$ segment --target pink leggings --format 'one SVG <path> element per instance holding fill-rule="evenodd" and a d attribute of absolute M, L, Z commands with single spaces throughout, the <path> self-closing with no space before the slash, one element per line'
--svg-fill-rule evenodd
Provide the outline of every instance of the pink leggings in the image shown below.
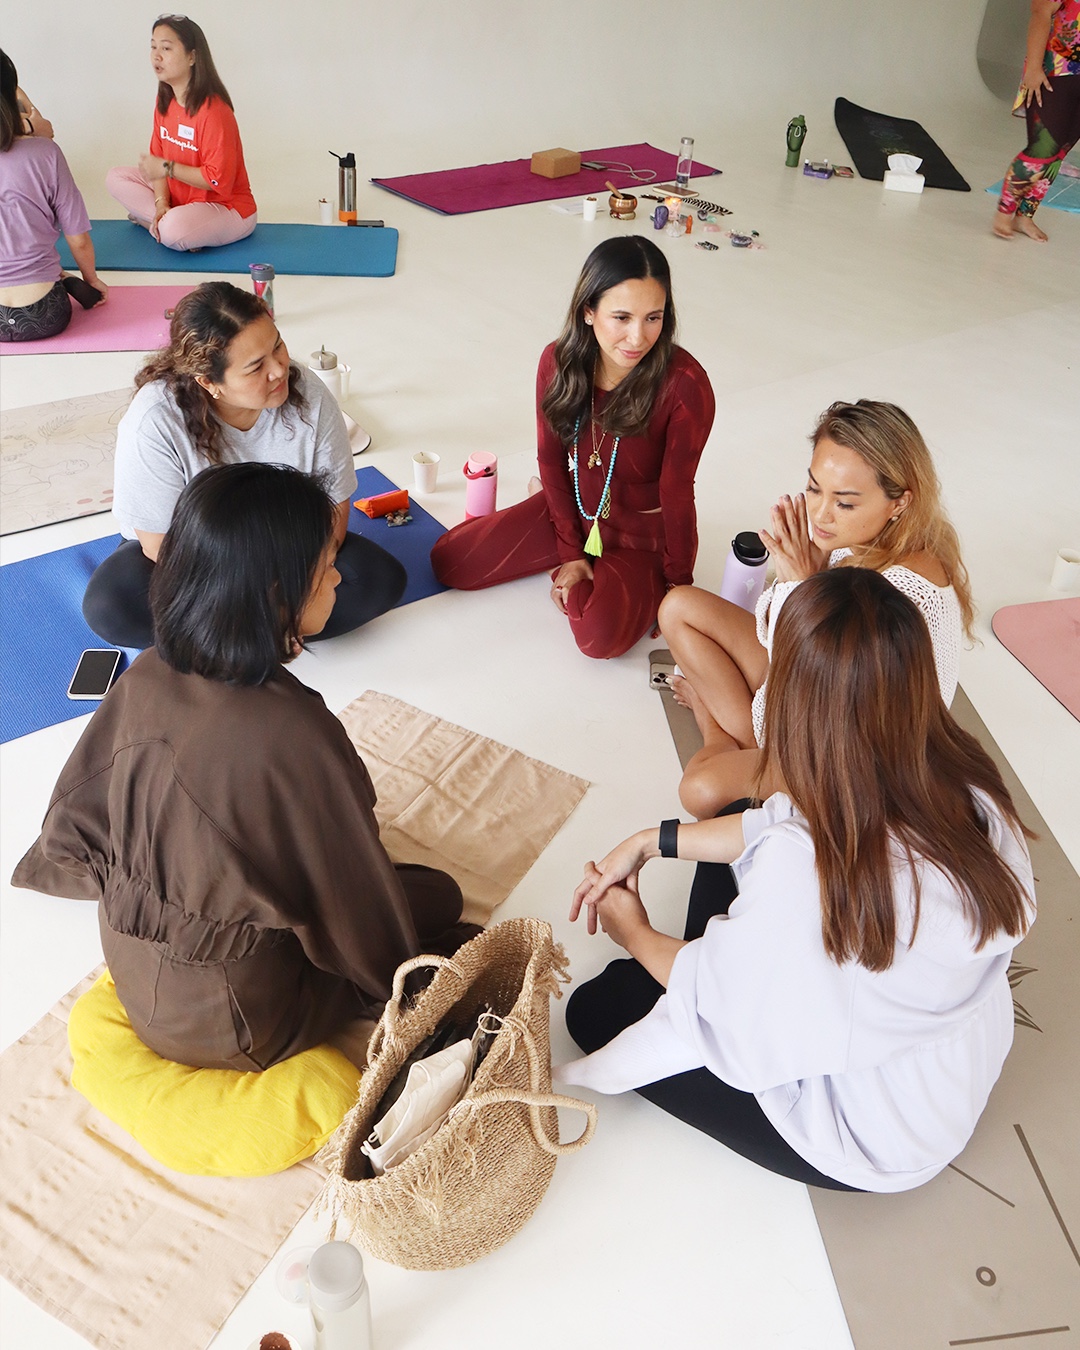
<path fill-rule="evenodd" d="M 257 223 L 257 213 L 242 218 L 237 211 L 220 204 L 210 203 L 192 203 L 170 208 L 158 223 L 157 237 L 164 246 L 180 252 L 223 245 L 244 239 L 252 233 Z M 107 191 L 139 222 L 148 227 L 156 212 L 153 187 L 137 167 L 117 167 L 108 172 L 106 181 Z"/>

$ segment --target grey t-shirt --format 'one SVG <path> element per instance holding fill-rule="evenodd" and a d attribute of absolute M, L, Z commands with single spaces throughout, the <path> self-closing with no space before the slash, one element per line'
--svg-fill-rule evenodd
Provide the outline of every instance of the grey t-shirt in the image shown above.
<path fill-rule="evenodd" d="M 118 426 L 115 466 L 113 511 L 125 538 L 135 538 L 135 530 L 162 534 L 169 528 L 175 504 L 186 483 L 210 463 L 192 443 L 181 413 L 163 381 L 154 381 L 140 388 Z M 302 415 L 289 402 L 276 409 L 263 409 L 251 430 L 243 431 L 222 424 L 222 462 L 257 462 L 287 465 L 320 476 L 335 503 L 345 501 L 356 489 L 355 471 L 344 418 L 334 398 L 317 377 L 301 367 L 301 388 L 307 405 Z"/>

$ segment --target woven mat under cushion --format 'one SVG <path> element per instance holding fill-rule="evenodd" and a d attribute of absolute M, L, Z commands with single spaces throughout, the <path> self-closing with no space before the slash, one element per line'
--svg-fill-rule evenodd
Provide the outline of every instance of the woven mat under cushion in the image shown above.
<path fill-rule="evenodd" d="M 152 1159 L 128 1134 L 105 1118 L 71 1087 L 67 1026 L 69 1008 L 97 976 L 96 970 L 63 998 L 30 1031 L 0 1056 L 4 1106 L 0 1121 L 0 1273 L 38 1305 L 103 1350 L 204 1350 L 323 1186 L 323 1172 L 309 1160 L 273 1177 L 254 1179 L 203 1178 L 176 1174 Z"/>
<path fill-rule="evenodd" d="M 516 886 L 579 803 L 589 783 L 478 734 L 453 725 L 387 695 L 368 690 L 338 714 L 372 775 L 378 795 L 377 815 L 384 844 L 394 861 L 421 864 L 447 871 L 459 882 L 465 896 L 464 919 L 482 924 Z"/>

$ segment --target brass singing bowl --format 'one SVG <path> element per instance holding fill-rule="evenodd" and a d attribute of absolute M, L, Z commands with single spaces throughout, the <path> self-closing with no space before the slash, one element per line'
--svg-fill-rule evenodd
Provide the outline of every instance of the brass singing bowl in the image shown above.
<path fill-rule="evenodd" d="M 617 219 L 631 220 L 635 218 L 637 198 L 629 194 L 612 193 L 608 200 L 610 216 Z"/>

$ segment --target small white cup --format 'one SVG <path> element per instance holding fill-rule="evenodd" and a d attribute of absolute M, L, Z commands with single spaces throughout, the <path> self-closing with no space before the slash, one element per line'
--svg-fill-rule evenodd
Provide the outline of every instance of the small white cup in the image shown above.
<path fill-rule="evenodd" d="M 320 225 L 329 226 L 333 224 L 333 206 L 328 200 L 320 199 L 319 206 Z"/>
<path fill-rule="evenodd" d="M 597 217 L 598 207 L 598 201 L 596 197 L 588 196 L 583 199 L 582 206 L 582 212 L 584 221 L 589 222 L 595 221 Z"/>
<path fill-rule="evenodd" d="M 1062 591 L 1070 591 L 1080 589 L 1080 550 L 1076 549 L 1063 548 L 1059 552 L 1055 560 L 1051 581 L 1051 588 Z"/>
<path fill-rule="evenodd" d="M 435 492 L 436 487 L 440 456 L 432 452 L 419 452 L 413 455 L 414 489 L 418 494 L 428 495 Z"/>

